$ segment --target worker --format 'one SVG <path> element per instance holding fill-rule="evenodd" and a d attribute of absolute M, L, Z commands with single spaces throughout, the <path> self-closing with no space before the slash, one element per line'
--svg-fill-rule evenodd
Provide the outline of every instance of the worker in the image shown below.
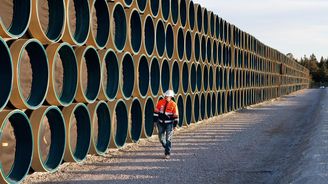
<path fill-rule="evenodd" d="M 158 129 L 158 136 L 161 143 L 165 150 L 165 159 L 169 159 L 170 157 L 171 150 L 172 144 L 172 139 L 174 130 L 176 130 L 176 127 L 178 123 L 179 119 L 178 109 L 176 104 L 172 99 L 175 95 L 173 91 L 169 90 L 164 93 L 165 97 L 158 102 L 154 111 L 154 121 L 157 125 Z"/>

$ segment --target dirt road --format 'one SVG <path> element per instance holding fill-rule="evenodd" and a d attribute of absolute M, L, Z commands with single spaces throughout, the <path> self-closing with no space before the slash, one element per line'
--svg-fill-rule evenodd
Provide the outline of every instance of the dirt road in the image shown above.
<path fill-rule="evenodd" d="M 41 183 L 149 183 L 245 183 L 328 183 L 328 94 L 328 90 L 305 90 L 280 98 L 275 101 L 268 102 L 235 112 L 214 118 L 207 122 L 192 128 L 182 130 L 176 133 L 173 144 L 173 152 L 170 160 L 163 160 L 163 151 L 156 138 L 148 141 L 143 141 L 136 145 L 129 145 L 124 150 L 112 152 L 105 157 L 89 156 L 85 164 L 81 165 L 65 163 L 58 172 L 51 174 L 34 173 L 26 179 L 26 183 L 36 182 Z"/>

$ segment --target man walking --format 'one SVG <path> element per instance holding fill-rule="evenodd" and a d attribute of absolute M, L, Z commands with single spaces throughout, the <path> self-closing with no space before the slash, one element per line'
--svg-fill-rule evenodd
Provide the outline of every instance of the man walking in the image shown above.
<path fill-rule="evenodd" d="M 158 129 L 158 133 L 159 139 L 162 145 L 165 149 L 165 159 L 169 159 L 170 157 L 171 149 L 172 145 L 171 141 L 173 136 L 173 131 L 176 127 L 178 123 L 179 119 L 178 109 L 176 104 L 172 99 L 175 95 L 173 91 L 169 90 L 165 92 L 165 98 L 159 101 L 154 111 L 154 120 L 157 124 Z"/>

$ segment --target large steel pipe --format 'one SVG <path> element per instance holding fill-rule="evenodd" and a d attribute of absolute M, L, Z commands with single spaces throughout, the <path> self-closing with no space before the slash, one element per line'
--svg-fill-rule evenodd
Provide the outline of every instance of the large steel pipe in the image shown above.
<path fill-rule="evenodd" d="M 197 70 L 196 65 L 197 64 L 193 63 L 189 65 L 190 69 L 188 70 L 190 71 L 189 74 L 190 72 L 189 77 L 189 81 L 190 85 L 191 93 L 194 93 L 196 91 L 197 85 Z"/>
<path fill-rule="evenodd" d="M 90 16 L 91 14 L 90 30 L 89 35 L 87 40 L 87 44 L 95 47 L 99 49 L 101 49 L 105 48 L 110 36 L 110 21 L 109 8 L 108 8 L 106 0 L 90 0 Z"/>
<path fill-rule="evenodd" d="M 155 45 L 155 29 L 152 17 L 150 16 L 146 16 L 143 20 L 143 43 L 145 50 L 145 51 L 149 58 L 150 57 L 151 57 L 153 53 Z"/>
<path fill-rule="evenodd" d="M 62 106 L 66 106 L 70 105 L 73 101 L 75 97 L 77 89 L 78 75 L 78 70 L 77 61 L 74 50 L 69 44 L 65 43 L 55 43 L 48 46 L 46 50 L 48 56 L 49 62 L 49 71 L 50 69 L 49 77 L 49 81 L 50 81 L 48 93 L 46 99 L 49 104 L 53 105 Z"/>
<path fill-rule="evenodd" d="M 2 0 L 1 2 L 0 17 L 0 36 L 4 38 L 14 38 L 16 39 L 22 37 L 25 33 L 29 27 L 32 9 L 32 1 L 30 0 Z"/>
<path fill-rule="evenodd" d="M 185 54 L 185 42 L 184 29 L 181 27 L 180 27 L 177 32 L 176 39 L 176 45 L 175 43 L 177 50 L 177 56 L 180 61 L 183 61 Z"/>
<path fill-rule="evenodd" d="M 135 62 L 137 62 L 136 74 L 137 76 L 136 78 L 138 87 L 137 87 L 139 94 L 136 94 L 141 96 L 141 98 L 145 98 L 147 96 L 149 88 L 150 80 L 149 71 L 150 71 L 147 57 L 144 55 L 140 55 L 138 59 L 136 55 L 135 58 Z"/>
<path fill-rule="evenodd" d="M 10 98 L 12 91 L 13 82 L 14 72 L 12 59 L 10 51 L 7 45 L 1 37 L 0 38 L 0 52 L 1 60 L 2 60 L 0 64 L 0 86 L 2 86 L 2 91 L 0 97 L 0 111 L 2 111 L 4 109 L 8 102 Z"/>
<path fill-rule="evenodd" d="M 64 156 L 64 160 L 68 162 L 75 162 L 80 163 L 84 161 L 89 151 L 91 143 L 91 136 L 92 132 L 91 121 L 90 115 L 87 106 L 81 103 L 77 103 L 63 108 L 62 112 L 64 117 L 67 129 L 66 134 L 67 139 L 65 151 Z"/>
<path fill-rule="evenodd" d="M 201 50 L 200 43 L 200 38 L 198 33 L 194 33 L 193 42 L 193 48 L 194 58 L 196 62 L 199 62 L 200 60 L 201 51 L 199 50 Z"/>
<path fill-rule="evenodd" d="M 92 131 L 91 136 L 91 142 L 90 153 L 93 154 L 101 155 L 105 155 L 109 145 L 111 137 L 111 113 L 109 108 L 107 104 L 103 101 L 99 101 L 92 104 L 88 104 L 88 108 L 90 113 L 91 121 L 91 127 Z"/>
<path fill-rule="evenodd" d="M 0 183 L 18 183 L 22 181 L 25 177 L 29 171 L 33 155 L 33 140 L 32 129 L 28 118 L 22 111 L 18 110 L 8 111 L 7 110 L 0 113 L 0 140 L 1 144 L 0 155 Z"/>
<path fill-rule="evenodd" d="M 133 8 L 128 10 L 128 17 L 129 25 L 127 26 L 128 30 L 127 29 L 128 37 L 128 43 L 126 46 L 125 50 L 128 51 L 129 51 L 135 54 L 138 54 L 141 49 L 142 43 L 142 24 L 141 20 L 140 13 L 137 9 Z"/>
<path fill-rule="evenodd" d="M 187 23 L 187 3 L 186 1 L 188 0 L 179 0 L 179 14 L 180 22 L 181 26 L 185 28 Z"/>
<path fill-rule="evenodd" d="M 194 4 L 192 0 L 187 0 L 187 26 L 188 24 L 187 28 L 188 28 L 193 31 L 194 31 L 195 25 L 195 9 Z"/>
<path fill-rule="evenodd" d="M 48 107 L 44 106 L 34 111 L 27 111 L 27 114 L 29 114 L 31 125 L 33 130 L 34 144 L 34 152 L 33 156 L 32 167 L 34 171 L 43 172 L 53 172 L 57 170 L 63 159 L 66 145 L 66 127 L 64 118 L 59 108 L 55 106 L 50 106 Z"/>
<path fill-rule="evenodd" d="M 212 93 L 208 92 L 205 97 L 206 99 L 206 118 L 211 118 L 212 116 L 212 105 L 211 94 Z"/>
<path fill-rule="evenodd" d="M 133 94 L 135 83 L 135 66 L 133 58 L 130 53 L 126 52 L 121 58 L 120 69 L 120 85 L 121 93 L 117 96 L 119 97 L 117 98 L 122 97 L 125 99 L 130 99 Z"/>
<path fill-rule="evenodd" d="M 178 0 L 170 0 L 171 2 L 171 22 L 174 26 L 175 25 L 178 23 L 179 17 L 179 4 Z"/>
<path fill-rule="evenodd" d="M 185 56 L 188 61 L 191 61 L 192 55 L 192 33 L 188 30 L 185 35 Z"/>
<path fill-rule="evenodd" d="M 190 95 L 187 95 L 185 98 L 185 105 L 184 109 L 185 113 L 184 112 L 185 116 L 185 118 L 184 116 L 187 126 L 191 124 L 192 120 L 192 99 Z"/>
<path fill-rule="evenodd" d="M 182 70 L 180 73 L 181 76 L 182 74 L 181 84 L 184 95 L 185 94 L 188 92 L 189 86 L 189 79 L 190 73 L 189 75 L 188 65 L 187 63 L 183 63 Z"/>
<path fill-rule="evenodd" d="M 43 47 L 40 42 L 34 39 L 27 40 L 22 38 L 21 40 L 17 40 L 12 43 L 9 43 L 10 47 L 10 51 L 12 55 L 14 70 L 13 86 L 12 93 L 10 99 L 11 104 L 15 107 L 21 109 L 36 109 L 40 107 L 44 101 L 48 90 L 49 82 L 49 70 L 48 61 L 45 49 Z"/>
<path fill-rule="evenodd" d="M 109 102 L 110 109 L 113 109 L 112 122 L 112 126 L 111 130 L 112 138 L 110 142 L 110 147 L 113 148 L 121 148 L 125 145 L 128 135 L 128 124 L 129 120 L 128 113 L 128 109 L 126 104 L 124 100 L 119 100 L 115 102 Z"/>
<path fill-rule="evenodd" d="M 170 5 L 170 0 L 161 0 L 161 4 L 160 9 L 161 7 L 160 13 L 161 11 L 161 16 L 165 22 L 167 22 L 170 16 L 170 10 L 171 12 Z"/>
<path fill-rule="evenodd" d="M 90 8 L 89 1 L 87 0 L 65 0 L 66 6 L 66 22 L 64 34 L 62 40 L 71 44 L 80 46 L 86 43 L 88 35 L 89 35 L 90 27 Z"/>
<path fill-rule="evenodd" d="M 170 73 L 170 68 L 168 60 L 164 59 L 162 62 L 161 69 L 161 85 L 162 93 L 164 94 L 170 87 L 171 76 Z"/>
<path fill-rule="evenodd" d="M 137 5 L 138 10 L 139 8 L 140 13 L 144 13 L 145 9 L 146 9 L 148 0 L 135 0 Z"/>
<path fill-rule="evenodd" d="M 197 123 L 200 119 L 200 101 L 199 96 L 200 95 L 197 94 L 193 95 L 192 104 L 193 104 L 192 107 L 192 119 L 194 120 L 191 120 L 195 123 Z"/>
<path fill-rule="evenodd" d="M 110 36 L 111 38 L 107 45 L 107 48 L 113 48 L 118 52 L 122 52 L 124 49 L 126 44 L 127 38 L 127 21 L 126 14 L 124 8 L 122 4 L 118 2 L 114 3 L 109 3 L 109 7 L 111 11 L 110 22 L 110 31 L 111 35 Z"/>
<path fill-rule="evenodd" d="M 165 40 L 166 46 L 166 54 L 169 59 L 172 59 L 174 52 L 175 48 L 174 44 L 175 40 L 174 38 L 175 38 L 173 29 L 171 24 L 167 24 L 166 29 L 165 38 L 166 42 Z"/>
<path fill-rule="evenodd" d="M 184 100 L 182 96 L 183 95 L 179 95 L 178 97 L 177 95 L 176 102 L 178 110 L 179 118 L 178 126 L 181 127 L 184 125 L 186 125 L 185 120 L 185 113 L 184 104 Z"/>
<path fill-rule="evenodd" d="M 196 17 L 195 24 L 197 28 L 197 30 L 200 34 L 201 33 L 203 29 L 203 20 L 202 9 L 201 5 L 197 4 L 196 3 L 194 7 L 195 9 Z"/>
<path fill-rule="evenodd" d="M 178 62 L 176 60 L 175 63 L 174 61 L 172 65 L 171 76 L 171 82 L 172 88 L 174 92 L 174 93 L 178 93 L 180 88 L 180 67 Z"/>
<path fill-rule="evenodd" d="M 141 136 L 142 131 L 143 115 L 142 110 L 142 106 L 138 98 L 135 98 L 129 102 L 129 116 L 128 114 L 129 120 L 129 126 L 128 131 L 129 133 L 128 140 L 135 143 L 138 142 Z"/>
<path fill-rule="evenodd" d="M 150 84 L 151 92 L 152 96 L 156 97 L 158 95 L 160 87 L 160 82 L 161 78 L 160 67 L 158 59 L 155 57 L 153 57 L 150 64 Z"/>
<path fill-rule="evenodd" d="M 100 57 L 101 63 L 101 72 L 102 76 L 101 85 L 101 89 L 99 94 L 98 99 L 112 101 L 117 97 L 119 85 L 119 78 L 120 74 L 119 69 L 119 62 L 114 50 L 110 49 L 106 50 L 104 50 L 98 51 Z"/>
<path fill-rule="evenodd" d="M 155 107 L 153 99 L 150 97 L 149 97 L 144 101 L 143 114 L 143 137 L 149 138 L 150 137 L 153 135 L 154 127 L 153 114 Z"/>
<path fill-rule="evenodd" d="M 76 55 L 78 63 L 78 78 L 79 80 L 77 88 L 77 93 L 75 99 L 78 102 L 84 102 L 91 103 L 95 102 L 100 92 L 101 72 L 101 68 L 100 59 L 98 53 L 94 47 L 90 46 L 84 47 L 86 46 L 81 46 L 83 47 L 77 47 L 75 50 Z"/>
<path fill-rule="evenodd" d="M 66 24 L 66 13 L 65 8 L 66 8 L 64 0 L 32 0 L 32 6 L 31 21 L 29 27 L 29 32 L 33 37 L 37 39 L 41 42 L 45 44 L 54 43 L 52 42 L 57 42 L 62 38 L 65 24 Z"/>
<path fill-rule="evenodd" d="M 205 120 L 206 118 L 206 98 L 205 93 L 200 93 L 200 118 L 201 120 Z"/>
<path fill-rule="evenodd" d="M 196 73 L 197 78 L 196 79 L 196 83 L 197 91 L 200 92 L 202 91 L 203 81 L 203 75 L 202 68 L 201 64 L 197 64 Z"/>
<path fill-rule="evenodd" d="M 166 43 L 165 45 L 166 40 L 165 35 L 165 27 L 164 22 L 160 19 L 159 19 L 156 24 L 156 27 L 155 42 L 157 54 L 160 57 L 158 58 L 162 58 L 165 53 L 165 49 Z"/>

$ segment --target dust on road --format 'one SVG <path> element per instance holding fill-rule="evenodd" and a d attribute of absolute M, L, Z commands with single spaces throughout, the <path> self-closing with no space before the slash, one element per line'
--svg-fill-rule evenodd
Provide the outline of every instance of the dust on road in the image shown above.
<path fill-rule="evenodd" d="M 322 121 L 323 114 L 328 114 L 327 90 L 303 90 L 273 101 L 267 102 L 211 119 L 204 123 L 176 132 L 173 142 L 173 152 L 170 160 L 162 159 L 164 153 L 156 137 L 149 140 L 144 140 L 137 144 L 129 145 L 122 150 L 111 151 L 106 157 L 89 156 L 84 164 L 66 163 L 61 166 L 58 172 L 51 174 L 35 173 L 26 178 L 25 183 L 141 183 L 251 183 L 311 183 L 313 177 L 318 171 L 307 175 L 306 171 L 311 160 L 311 155 L 304 159 L 305 152 L 310 154 L 312 140 L 322 123 L 328 124 L 328 121 Z M 328 171 L 327 163 L 325 163 L 325 171 L 320 170 L 322 175 Z M 325 183 L 324 175 L 318 182 Z M 325 102 L 327 106 L 321 105 Z"/>

